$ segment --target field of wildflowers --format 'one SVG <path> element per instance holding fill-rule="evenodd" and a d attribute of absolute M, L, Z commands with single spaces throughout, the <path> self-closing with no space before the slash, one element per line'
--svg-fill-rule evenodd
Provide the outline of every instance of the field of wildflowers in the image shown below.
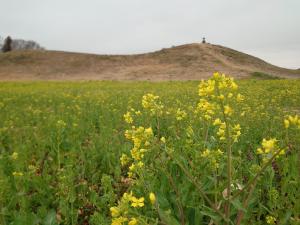
<path fill-rule="evenodd" d="M 0 83 L 0 224 L 21 225 L 43 224 L 48 225 L 64 224 L 119 225 L 200 225 L 243 224 L 247 225 L 282 224 L 300 224 L 300 80 L 243 80 L 237 81 L 216 72 L 209 80 L 198 82 L 163 82 L 159 83 L 143 82 L 4 82 Z"/>

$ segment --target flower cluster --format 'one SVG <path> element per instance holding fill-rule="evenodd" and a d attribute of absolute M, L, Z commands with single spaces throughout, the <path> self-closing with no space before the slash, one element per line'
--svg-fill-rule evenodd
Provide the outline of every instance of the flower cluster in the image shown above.
<path fill-rule="evenodd" d="M 12 160 L 16 160 L 18 157 L 18 153 L 17 152 L 13 152 L 13 154 L 11 156 Z"/>
<path fill-rule="evenodd" d="M 219 126 L 217 134 L 220 140 L 222 141 L 226 139 L 225 135 L 226 123 L 221 121 L 218 117 L 214 122 L 213 125 L 218 126 Z"/>
<path fill-rule="evenodd" d="M 126 123 L 131 124 L 133 123 L 133 119 L 130 112 L 126 112 L 128 113 L 124 114 L 124 119 Z"/>
<path fill-rule="evenodd" d="M 201 113 L 202 117 L 206 120 L 211 120 L 213 115 L 215 114 L 215 111 L 217 107 L 216 104 L 212 103 L 205 99 L 201 98 L 197 106 L 196 111 L 197 112 Z"/>
<path fill-rule="evenodd" d="M 56 125 L 58 129 L 62 129 L 66 127 L 67 124 L 62 120 L 58 120 L 56 124 Z"/>
<path fill-rule="evenodd" d="M 289 128 L 291 124 L 292 125 L 297 126 L 300 130 L 300 117 L 299 119 L 298 115 L 293 116 L 289 115 L 285 120 L 284 118 L 284 122 L 285 128 Z"/>
<path fill-rule="evenodd" d="M 276 218 L 270 215 L 268 215 L 267 217 L 266 215 L 266 220 L 267 224 L 275 224 L 276 220 Z"/>
<path fill-rule="evenodd" d="M 139 220 L 137 218 L 130 216 L 130 212 L 132 209 L 136 209 L 141 208 L 145 206 L 145 200 L 144 196 L 139 198 L 134 196 L 132 192 L 129 193 L 124 193 L 121 199 L 118 203 L 118 205 L 110 208 L 111 215 L 113 219 L 111 225 L 124 225 L 122 224 L 134 225 L 138 224 Z M 149 201 L 153 206 L 156 202 L 156 197 L 154 193 L 150 192 L 149 197 Z"/>
<path fill-rule="evenodd" d="M 217 134 L 219 138 L 221 141 L 226 140 L 226 136 L 225 132 L 226 128 L 226 123 L 221 121 L 218 117 L 213 123 L 214 126 L 219 126 Z M 229 134 L 233 141 L 234 142 L 238 142 L 238 139 L 241 134 L 241 129 L 240 124 L 237 124 L 233 126 L 230 126 L 229 132 L 231 133 Z"/>
<path fill-rule="evenodd" d="M 159 98 L 159 96 L 155 96 L 155 95 L 149 93 L 149 94 L 144 95 L 142 99 L 142 104 L 143 108 L 149 110 L 151 115 L 162 115 L 164 106 L 163 105 L 160 101 Z"/>
<path fill-rule="evenodd" d="M 219 168 L 219 164 L 224 153 L 224 152 L 219 149 L 215 150 L 213 150 L 205 149 L 200 155 L 201 158 L 208 161 L 209 165 L 210 168 L 215 171 L 216 170 Z"/>
<path fill-rule="evenodd" d="M 201 81 L 199 88 L 199 96 L 201 97 L 197 107 L 197 111 L 201 112 L 203 118 L 208 121 L 213 121 L 213 125 L 218 127 L 217 135 L 221 141 L 226 140 L 226 136 L 229 135 L 233 142 L 237 142 L 239 137 L 241 134 L 241 128 L 239 124 L 233 125 L 230 119 L 233 118 L 234 110 L 231 105 L 231 103 L 241 102 L 244 100 L 244 96 L 239 93 L 237 93 L 238 85 L 234 82 L 233 78 L 225 76 L 224 74 L 214 73 L 213 77 L 206 81 Z M 223 121 L 217 117 L 218 112 L 222 112 Z M 212 120 L 213 116 L 216 119 Z"/>
<path fill-rule="evenodd" d="M 238 142 L 238 139 L 241 134 L 241 129 L 240 124 L 237 124 L 233 126 L 232 129 L 232 137 L 234 142 Z"/>
<path fill-rule="evenodd" d="M 181 121 L 179 120 L 183 120 L 187 115 L 187 114 L 183 109 L 182 111 L 179 107 L 176 112 L 176 120 Z"/>
<path fill-rule="evenodd" d="M 20 177 L 24 175 L 22 172 L 16 172 L 16 171 L 11 174 L 15 177 Z"/>
<path fill-rule="evenodd" d="M 285 150 L 283 148 L 281 151 L 277 144 L 278 140 L 274 138 L 270 138 L 272 139 L 263 139 L 262 143 L 262 147 L 261 148 L 257 148 L 256 152 L 258 155 L 262 155 L 263 159 L 264 162 L 268 161 L 276 152 L 280 151 L 279 155 L 281 155 L 285 154 Z M 277 157 L 279 157 L 278 155 Z"/>
<path fill-rule="evenodd" d="M 128 216 L 128 212 L 131 208 L 129 207 L 138 208 L 144 207 L 144 197 L 138 198 L 134 196 L 133 196 L 132 192 L 130 193 L 124 193 L 121 199 L 118 203 L 118 206 L 111 207 L 110 209 L 111 215 L 113 219 L 111 225 L 122 225 L 126 223 L 129 225 L 134 225 L 138 224 L 138 220 L 134 217 L 130 217 Z"/>
<path fill-rule="evenodd" d="M 224 100 L 226 91 L 236 91 L 238 88 L 237 84 L 234 82 L 233 78 L 229 77 L 226 77 L 225 74 L 220 74 L 217 72 L 215 73 L 214 73 L 212 78 L 206 81 L 202 80 L 199 86 L 199 96 L 203 98 L 209 98 L 213 99 L 216 98 L 222 100 Z M 228 98 L 232 98 L 235 96 L 231 93 L 228 93 L 227 96 Z M 238 94 L 237 97 L 239 100 L 243 100 L 243 96 L 240 94 Z M 225 89 L 225 92 L 221 92 L 224 91 Z"/>
<path fill-rule="evenodd" d="M 238 86 L 234 81 L 233 78 L 225 76 L 225 74 L 220 75 L 220 74 L 216 72 L 211 79 L 210 79 L 206 81 L 202 80 L 199 86 L 199 92 L 198 92 L 201 99 L 205 99 L 212 102 L 213 101 L 220 101 L 224 103 L 229 100 L 234 100 L 234 98 L 237 102 L 241 102 L 245 99 L 244 98 L 240 93 L 236 93 Z M 225 105 L 224 107 L 226 111 L 227 114 L 231 114 L 232 110 L 229 105 Z"/>
<path fill-rule="evenodd" d="M 137 128 L 133 125 L 131 130 L 126 130 L 125 133 L 125 137 L 133 142 L 133 147 L 130 152 L 131 154 L 131 159 L 128 155 L 124 154 L 123 153 L 120 159 L 122 166 L 124 166 L 128 164 L 128 163 L 132 161 L 132 163 L 129 167 L 128 177 L 133 177 L 134 173 L 138 168 L 143 168 L 144 164 L 142 160 L 144 158 L 144 154 L 147 152 L 150 145 L 151 138 L 153 137 L 153 132 L 151 127 L 147 128 L 145 128 L 141 126 Z"/>

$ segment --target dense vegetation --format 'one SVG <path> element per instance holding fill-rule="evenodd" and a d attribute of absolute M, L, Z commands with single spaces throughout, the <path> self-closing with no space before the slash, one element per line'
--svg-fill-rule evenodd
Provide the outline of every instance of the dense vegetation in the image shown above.
<path fill-rule="evenodd" d="M 0 90 L 0 224 L 23 225 L 30 224 L 101 224 L 128 225 L 143 224 L 194 225 L 213 224 L 300 224 L 300 176 L 300 117 L 300 80 L 250 80 L 236 81 L 216 74 L 209 82 L 187 82 L 164 82 L 160 83 L 138 82 L 1 82 Z"/>

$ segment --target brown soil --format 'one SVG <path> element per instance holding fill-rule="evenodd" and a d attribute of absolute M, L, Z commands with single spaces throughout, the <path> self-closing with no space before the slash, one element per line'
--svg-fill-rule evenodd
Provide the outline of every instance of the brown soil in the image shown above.
<path fill-rule="evenodd" d="M 16 51 L 0 54 L 0 80 L 149 80 L 153 81 L 168 80 L 198 80 L 209 77 L 213 72 L 218 71 L 239 78 L 248 78 L 252 72 L 261 72 L 288 78 L 300 78 L 300 71 L 281 68 L 270 64 L 258 58 L 221 46 L 209 44 L 187 44 L 150 53 L 133 55 L 101 55 L 52 51 Z"/>

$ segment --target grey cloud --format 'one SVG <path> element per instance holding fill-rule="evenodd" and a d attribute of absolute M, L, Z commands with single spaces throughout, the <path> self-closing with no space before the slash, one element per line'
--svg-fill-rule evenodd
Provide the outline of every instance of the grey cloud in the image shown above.
<path fill-rule="evenodd" d="M 193 42 L 200 42 L 204 35 L 210 43 L 219 44 L 252 54 L 276 65 L 292 68 L 300 68 L 300 16 L 298 12 L 300 8 L 300 0 L 209 0 L 204 1 L 198 0 L 106 0 L 0 0 L 0 35 L 4 36 L 9 35 L 16 38 L 29 39 L 35 40 L 48 49 L 96 53 L 103 54 L 125 54 L 138 53 L 157 50 L 164 47 Z"/>

